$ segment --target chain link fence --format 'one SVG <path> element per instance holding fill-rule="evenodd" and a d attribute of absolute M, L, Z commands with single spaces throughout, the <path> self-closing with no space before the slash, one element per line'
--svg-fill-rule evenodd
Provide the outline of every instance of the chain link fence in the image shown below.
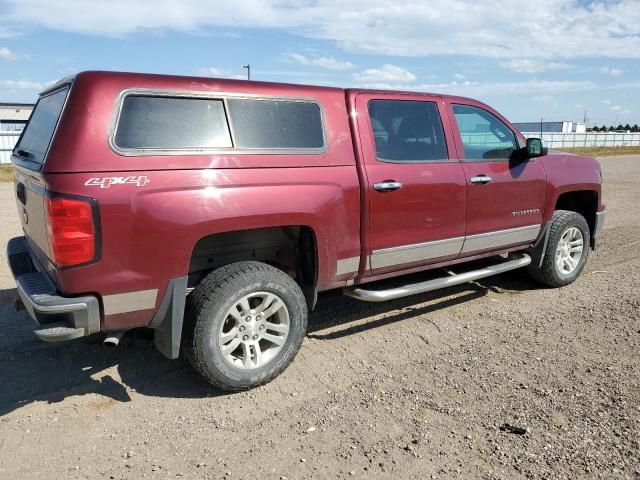
<path fill-rule="evenodd" d="M 640 146 L 640 133 L 597 132 L 581 133 L 557 133 L 523 132 L 524 137 L 529 137 L 542 138 L 546 143 L 549 148 L 555 148 L 559 149 L 566 148 L 593 147 L 623 147 Z"/>

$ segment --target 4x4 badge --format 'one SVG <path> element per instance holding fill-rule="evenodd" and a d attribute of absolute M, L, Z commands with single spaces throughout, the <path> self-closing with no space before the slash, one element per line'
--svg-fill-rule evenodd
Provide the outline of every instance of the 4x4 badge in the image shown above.
<path fill-rule="evenodd" d="M 141 187 L 149 183 L 150 181 L 149 177 L 145 176 L 128 176 L 124 177 L 103 177 L 91 178 L 85 182 L 85 186 L 98 186 L 101 188 L 108 188 L 112 185 L 121 185 L 132 184 Z"/>

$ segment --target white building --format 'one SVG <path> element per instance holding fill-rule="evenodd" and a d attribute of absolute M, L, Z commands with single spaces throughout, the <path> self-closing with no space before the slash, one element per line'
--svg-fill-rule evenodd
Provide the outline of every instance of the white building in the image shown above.
<path fill-rule="evenodd" d="M 34 107 L 34 104 L 12 103 L 0 103 L 0 131 L 21 132 L 27 122 Z"/>
<path fill-rule="evenodd" d="M 9 163 L 11 153 L 17 141 L 29 118 L 34 107 L 34 104 L 14 103 L 0 103 L 0 163 Z"/>
<path fill-rule="evenodd" d="M 515 122 L 514 124 L 521 132 L 532 133 L 536 132 L 545 133 L 586 133 L 586 124 L 581 122 L 565 121 L 543 121 L 541 122 Z"/>

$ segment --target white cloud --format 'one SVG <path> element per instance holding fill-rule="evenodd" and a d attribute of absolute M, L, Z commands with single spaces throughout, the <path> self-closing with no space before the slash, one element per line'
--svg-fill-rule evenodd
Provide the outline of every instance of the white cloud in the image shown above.
<path fill-rule="evenodd" d="M 617 113 L 618 114 L 626 114 L 630 113 L 630 110 L 621 106 L 617 105 L 615 105 L 611 107 L 610 110 Z"/>
<path fill-rule="evenodd" d="M 465 75 L 458 73 L 457 73 L 452 76 L 457 80 L 466 80 L 467 77 Z"/>
<path fill-rule="evenodd" d="M 228 70 L 212 67 L 208 67 L 210 68 L 201 69 L 201 74 L 212 77 L 230 79 L 238 79 L 243 80 L 247 78 L 246 74 L 235 74 Z"/>
<path fill-rule="evenodd" d="M 170 30 L 186 32 L 198 32 L 213 28 L 254 28 L 277 29 L 313 38 L 330 40 L 347 51 L 397 56 L 470 55 L 507 59 L 603 58 L 601 57 L 640 59 L 640 9 L 636 0 L 578 2 L 574 0 L 540 0 L 536 2 L 522 2 L 518 0 L 503 0 L 497 9 L 494 3 L 465 0 L 444 0 L 393 2 L 386 0 L 321 0 L 298 2 L 291 0 L 142 0 L 135 2 L 128 0 L 5 0 L 0 15 L 0 24 L 24 31 L 37 27 L 96 35 L 118 36 L 139 32 Z M 522 18 L 537 20 L 523 23 Z"/>
<path fill-rule="evenodd" d="M 539 73 L 552 70 L 558 70 L 567 69 L 572 66 L 568 64 L 559 62 L 548 62 L 540 60 L 526 59 L 513 59 L 502 63 L 501 66 L 517 73 Z"/>
<path fill-rule="evenodd" d="M 532 97 L 532 100 L 543 103 L 550 103 L 554 101 L 555 97 L 551 95 L 537 95 Z"/>
<path fill-rule="evenodd" d="M 354 66 L 351 62 L 345 61 L 339 61 L 332 57 L 324 57 L 310 58 L 298 53 L 294 53 L 287 55 L 288 58 L 304 65 L 311 66 L 316 66 L 326 68 L 332 70 L 348 70 L 354 68 Z"/>
<path fill-rule="evenodd" d="M 13 80 L 0 80 L 0 91 L 8 91 L 29 90 L 40 91 L 46 88 L 50 83 L 37 82 L 24 80 L 15 81 Z"/>
<path fill-rule="evenodd" d="M 9 61 L 15 60 L 19 57 L 8 48 L 4 47 L 3 47 L 1 48 L 0 49 L 0 60 Z"/>
<path fill-rule="evenodd" d="M 528 81 L 498 82 L 473 82 L 469 81 L 461 82 L 454 81 L 447 83 L 421 84 L 382 82 L 373 82 L 361 85 L 366 88 L 415 91 L 467 96 L 477 98 L 487 95 L 498 94 L 502 96 L 512 94 L 530 94 L 535 95 L 540 99 L 558 93 L 585 91 L 591 91 L 599 88 L 596 84 L 590 81 L 550 81 L 530 80 Z"/>
<path fill-rule="evenodd" d="M 611 104 L 611 100 L 607 100 L 609 99 L 605 100 L 602 100 L 601 103 L 606 105 L 610 105 Z"/>
<path fill-rule="evenodd" d="M 604 66 L 600 68 L 599 67 L 599 72 L 608 75 L 615 77 L 619 77 L 623 74 L 623 70 L 620 68 L 614 67 Z"/>
<path fill-rule="evenodd" d="M 416 76 L 407 70 L 391 64 L 385 64 L 380 68 L 375 68 L 367 69 L 359 73 L 354 74 L 354 79 L 359 82 L 384 83 L 398 83 L 411 82 L 416 80 Z"/>

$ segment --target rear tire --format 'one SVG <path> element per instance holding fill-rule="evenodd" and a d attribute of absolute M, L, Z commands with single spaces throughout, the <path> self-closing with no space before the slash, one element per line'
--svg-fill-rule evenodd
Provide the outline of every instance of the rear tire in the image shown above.
<path fill-rule="evenodd" d="M 239 262 L 222 267 L 205 277 L 190 295 L 187 302 L 183 346 L 187 358 L 196 370 L 212 385 L 228 391 L 238 391 L 250 389 L 269 382 L 282 373 L 293 360 L 301 345 L 307 330 L 307 306 L 302 291 L 296 282 L 284 272 L 261 262 Z"/>
<path fill-rule="evenodd" d="M 563 210 L 558 210 L 553 214 L 548 241 L 541 266 L 535 265 L 529 265 L 528 270 L 531 277 L 542 284 L 552 287 L 560 287 L 574 282 L 581 272 L 587 260 L 590 246 L 590 232 L 588 224 L 583 216 L 575 212 Z"/>

